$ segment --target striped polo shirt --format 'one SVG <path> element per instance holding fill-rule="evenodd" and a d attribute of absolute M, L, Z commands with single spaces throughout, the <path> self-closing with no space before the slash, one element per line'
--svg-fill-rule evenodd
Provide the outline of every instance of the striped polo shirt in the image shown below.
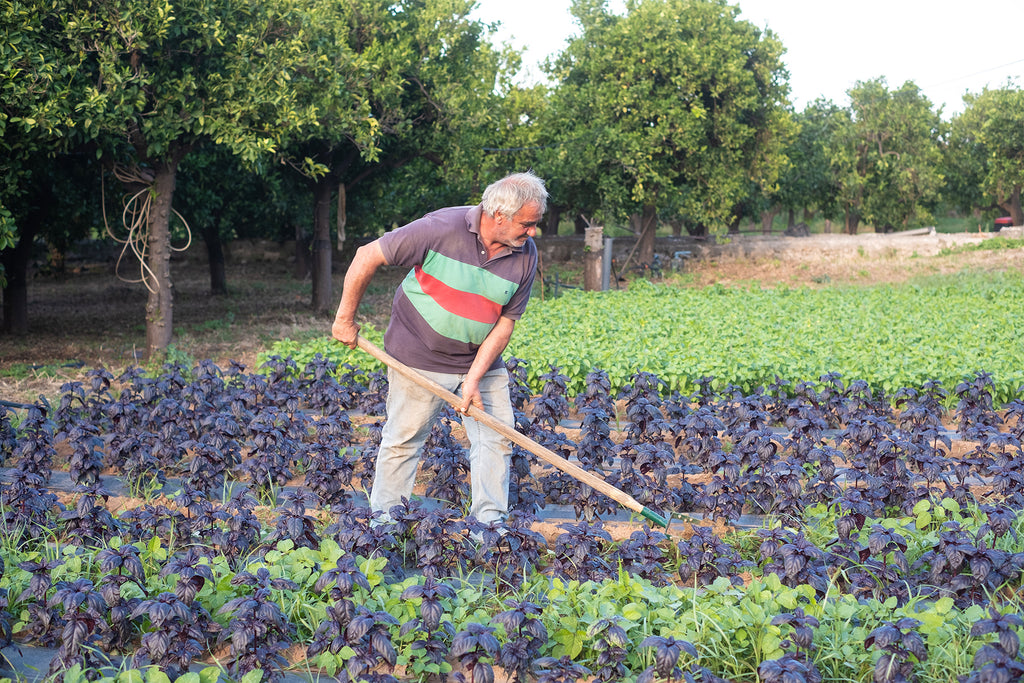
<path fill-rule="evenodd" d="M 481 206 L 462 206 L 441 209 L 386 234 L 378 240 L 387 264 L 411 268 L 394 297 L 391 319 L 384 338 L 386 351 L 405 364 L 422 370 L 461 374 L 470 368 L 480 344 L 501 317 L 518 320 L 526 309 L 537 264 L 536 246 L 530 238 L 522 248 L 508 248 L 489 260 L 479 236 Z M 499 358 L 494 367 L 502 366 Z"/>

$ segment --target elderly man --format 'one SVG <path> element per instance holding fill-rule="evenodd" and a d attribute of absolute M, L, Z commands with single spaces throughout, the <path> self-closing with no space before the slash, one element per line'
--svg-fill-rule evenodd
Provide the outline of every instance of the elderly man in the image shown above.
<path fill-rule="evenodd" d="M 375 272 L 382 264 L 412 268 L 394 295 L 391 318 L 384 339 L 388 354 L 463 397 L 462 413 L 474 404 L 508 425 L 514 425 L 507 375 L 501 355 L 527 305 L 537 264 L 537 253 L 532 238 L 546 208 L 547 192 L 543 181 L 531 173 L 514 173 L 486 187 L 480 205 L 441 208 L 358 249 L 345 277 L 343 294 L 332 329 L 333 337 L 355 349 L 359 329 L 354 314 Z M 369 506 L 385 514 L 412 493 L 421 448 L 444 401 L 391 370 L 386 415 Z M 509 441 L 465 416 L 463 421 L 470 444 L 472 499 L 470 515 L 487 524 L 507 516 L 510 449 Z"/>

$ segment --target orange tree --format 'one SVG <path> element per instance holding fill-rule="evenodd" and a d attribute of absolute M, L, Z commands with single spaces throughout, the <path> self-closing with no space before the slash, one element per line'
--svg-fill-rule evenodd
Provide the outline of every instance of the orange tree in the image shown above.
<path fill-rule="evenodd" d="M 603 3 L 577 0 L 572 8 L 582 30 L 549 69 L 556 84 L 550 112 L 554 120 L 571 123 L 561 143 L 562 181 L 588 188 L 594 202 L 609 218 L 628 216 L 643 236 L 640 260 L 650 260 L 654 230 L 649 228 L 659 212 L 705 228 L 728 225 L 738 203 L 747 197 L 751 179 L 767 191 L 775 183 L 784 161 L 783 146 L 790 133 L 781 42 L 748 22 L 737 19 L 739 9 L 720 0 L 630 0 L 623 15 L 612 14 Z"/>
<path fill-rule="evenodd" d="M 952 129 L 946 153 L 948 195 L 964 210 L 981 209 L 988 212 L 997 212 L 1011 216 L 1014 225 L 1024 225 L 1024 212 L 1021 201 L 1021 192 L 1024 187 L 1024 90 L 1007 87 L 999 89 L 986 89 L 979 94 L 970 94 L 965 97 L 965 111 L 952 120 Z"/>
<path fill-rule="evenodd" d="M 122 179 L 138 212 L 124 239 L 133 241 L 142 257 L 141 280 L 149 291 L 146 312 L 146 354 L 159 354 L 171 343 L 173 328 L 173 291 L 170 267 L 172 202 L 179 165 L 191 151 L 204 144 L 221 145 L 248 162 L 275 150 L 283 134 L 315 118 L 315 112 L 297 102 L 290 78 L 301 69 L 329 69 L 333 66 L 309 61 L 308 36 L 317 30 L 329 8 L 306 0 L 273 0 L 256 4 L 237 0 L 88 0 L 76 4 L 60 19 L 69 47 L 83 60 L 81 98 L 76 104 L 78 129 L 101 142 L 102 153 Z M 372 144 L 374 124 L 366 117 L 350 116 L 351 134 Z M 351 71 L 343 71 L 338 78 L 355 77 Z"/>
<path fill-rule="evenodd" d="M 24 333 L 28 331 L 26 266 L 35 236 L 42 231 L 53 197 L 51 178 L 47 177 L 53 159 L 68 149 L 67 140 L 73 125 L 73 82 L 81 61 L 78 55 L 68 52 L 61 35 L 59 16 L 67 9 L 60 0 L 44 5 L 34 0 L 3 0 L 0 4 L 0 283 L 3 287 L 3 326 L 6 331 Z"/>
<path fill-rule="evenodd" d="M 282 156 L 308 179 L 313 192 L 312 279 L 312 307 L 325 312 L 337 305 L 331 292 L 332 232 L 331 216 L 335 216 L 335 237 L 344 243 L 351 199 L 391 206 L 405 203 L 405 199 L 381 194 L 385 190 L 400 195 L 420 193 L 422 189 L 447 185 L 469 188 L 480 164 L 492 117 L 502 59 L 485 39 L 486 27 L 469 16 L 474 3 L 469 0 L 435 3 L 408 0 L 392 3 L 362 0 L 340 3 L 323 0 L 318 30 L 307 39 L 308 66 L 293 75 L 296 100 L 316 115 L 288 133 Z M 415 208 L 416 216 L 434 207 L 432 196 L 426 205 Z M 417 170 L 412 178 L 404 172 L 409 166 Z M 374 232 L 380 224 L 358 228 Z M 354 79 L 344 76 L 351 69 Z"/>
<path fill-rule="evenodd" d="M 852 103 L 848 109 L 834 112 L 829 123 L 831 134 L 826 139 L 827 154 L 836 184 L 838 201 L 846 216 L 845 228 L 848 233 L 855 234 L 862 219 L 880 229 L 886 226 L 901 228 L 920 223 L 930 218 L 930 211 L 938 200 L 942 182 L 940 141 L 944 133 L 944 125 L 929 101 L 910 80 L 894 91 L 889 89 L 884 78 L 857 82 L 848 92 Z"/>

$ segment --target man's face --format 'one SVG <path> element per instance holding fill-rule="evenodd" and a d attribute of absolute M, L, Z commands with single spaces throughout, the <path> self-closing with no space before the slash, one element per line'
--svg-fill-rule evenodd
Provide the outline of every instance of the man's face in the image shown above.
<path fill-rule="evenodd" d="M 528 238 L 535 236 L 537 227 L 543 215 L 538 202 L 529 202 L 511 217 L 507 216 L 501 212 L 495 213 L 495 224 L 496 230 L 495 241 L 506 246 L 518 248 L 523 246 Z"/>

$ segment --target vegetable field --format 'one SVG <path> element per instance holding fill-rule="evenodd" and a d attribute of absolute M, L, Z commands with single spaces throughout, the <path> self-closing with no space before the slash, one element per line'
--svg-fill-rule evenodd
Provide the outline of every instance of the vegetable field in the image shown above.
<path fill-rule="evenodd" d="M 997 400 L 1007 402 L 1024 382 L 1024 279 L 1018 273 L 965 275 L 911 285 L 812 289 L 711 287 L 697 290 L 633 283 L 629 290 L 601 295 L 572 292 L 530 310 L 515 331 L 512 353 L 529 361 L 536 377 L 552 363 L 574 377 L 573 390 L 581 388 L 584 374 L 595 367 L 608 371 L 614 386 L 622 387 L 633 372 L 643 370 L 655 373 L 673 389 L 690 394 L 702 376 L 737 385 L 744 393 L 770 384 L 778 377 L 798 382 L 835 371 L 847 378 L 860 379 L 890 394 L 899 388 L 938 379 L 950 387 L 967 375 L 983 369 L 997 379 Z"/>
<path fill-rule="evenodd" d="M 302 671 L 346 681 L 434 680 L 607 681 L 976 681 L 1015 680 L 1024 669 L 1019 649 L 1022 542 L 1024 396 L 999 403 L 993 376 L 980 369 L 950 386 L 931 380 L 882 392 L 833 372 L 798 383 L 779 380 L 752 392 L 704 378 L 685 394 L 650 371 L 632 372 L 616 390 L 610 372 L 590 369 L 575 393 L 569 376 L 550 364 L 536 377 L 520 359 L 509 358 L 518 428 L 676 521 L 666 531 L 635 523 L 613 537 L 611 519 L 621 516 L 611 502 L 516 450 L 512 459 L 514 511 L 505 523 L 485 526 L 463 517 L 468 501 L 468 466 L 456 419 L 451 414 L 430 434 L 419 497 L 391 511 L 396 524 L 378 524 L 366 506 L 386 384 L 381 374 L 315 357 L 305 364 L 273 355 L 259 368 L 167 365 L 156 375 L 132 368 L 117 377 L 100 367 L 64 387 L 59 401 L 0 412 L 3 518 L 0 638 L 56 650 L 49 670 L 70 680 L 105 675 L 131 680 L 148 666 L 151 681 L 194 676 L 275 680 Z M 568 516 L 546 531 L 537 518 L 554 510 Z M 108 488 L 113 481 L 130 492 L 115 505 Z M 73 482 L 67 493 L 53 487 L 58 474 Z M 98 667 L 118 656 L 113 673 Z"/>
<path fill-rule="evenodd" d="M 526 362 L 531 389 L 541 390 L 541 376 L 553 365 L 569 377 L 568 390 L 573 396 L 584 388 L 586 374 L 596 367 L 608 373 L 613 389 L 619 391 L 636 371 L 654 372 L 672 390 L 690 395 L 705 377 L 712 377 L 718 390 L 730 383 L 746 394 L 783 379 L 794 383 L 832 373 L 867 382 L 874 391 L 891 395 L 900 388 L 938 379 L 948 388 L 979 370 L 991 374 L 995 400 L 1002 404 L 1013 398 L 1024 379 L 1024 276 L 1011 271 L 1003 273 L 969 273 L 908 284 L 866 287 L 795 288 L 725 287 L 720 285 L 697 289 L 653 285 L 644 281 L 631 282 L 629 290 L 595 293 L 569 291 L 559 298 L 533 302 L 514 333 L 510 353 Z M 318 351 L 340 362 L 361 362 L 359 355 L 325 341 L 301 345 L 285 340 L 272 351 L 306 362 Z M 370 330 L 368 336 L 379 341 L 379 333 Z"/>

